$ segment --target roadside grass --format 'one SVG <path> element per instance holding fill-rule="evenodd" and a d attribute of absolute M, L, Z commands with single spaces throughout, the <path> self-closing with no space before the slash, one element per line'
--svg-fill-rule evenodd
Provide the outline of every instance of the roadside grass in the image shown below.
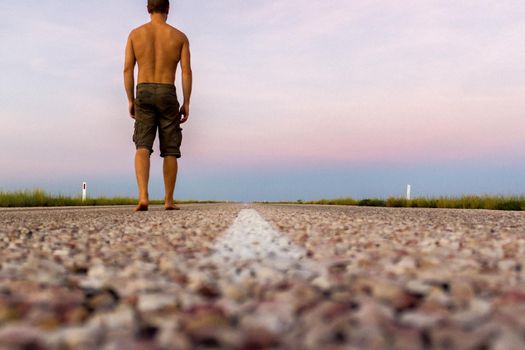
<path fill-rule="evenodd" d="M 268 204 L 289 204 L 334 205 L 366 206 L 379 207 L 393 207 L 416 208 L 441 208 L 464 209 L 482 209 L 497 210 L 520 211 L 525 210 L 525 196 L 502 196 L 480 195 L 464 195 L 466 196 L 454 197 L 443 196 L 441 197 L 420 197 L 409 200 L 401 197 L 390 197 L 386 199 L 372 198 L 357 200 L 351 198 L 325 199 L 312 201 L 280 202 L 261 202 Z"/>
<path fill-rule="evenodd" d="M 12 192 L 6 192 L 0 191 L 0 207 L 50 207 L 73 206 L 98 206 L 137 205 L 137 199 L 125 197 L 117 197 L 107 198 L 109 197 L 87 198 L 84 203 L 80 196 L 76 197 L 50 194 L 40 189 L 28 190 Z M 185 200 L 183 201 L 176 201 L 177 204 L 202 203 L 220 203 L 215 201 L 199 201 Z M 152 200 L 149 204 L 164 204 L 163 200 Z"/>
<path fill-rule="evenodd" d="M 370 198 L 358 200 L 351 198 L 324 199 L 312 201 L 278 202 L 260 202 L 267 204 L 295 204 L 340 205 L 382 207 L 429 208 L 479 209 L 525 211 L 525 196 L 466 195 L 458 197 L 420 197 L 409 200 L 401 197 L 390 197 L 386 199 Z M 0 207 L 50 207 L 73 206 L 106 206 L 133 205 L 137 204 L 137 198 L 119 197 L 110 197 L 87 198 L 84 203 L 80 196 L 76 197 L 50 194 L 41 189 L 12 192 L 0 191 Z M 221 201 L 203 201 L 186 200 L 175 202 L 179 204 L 202 203 L 221 203 Z M 163 200 L 151 200 L 150 204 L 163 204 Z"/>

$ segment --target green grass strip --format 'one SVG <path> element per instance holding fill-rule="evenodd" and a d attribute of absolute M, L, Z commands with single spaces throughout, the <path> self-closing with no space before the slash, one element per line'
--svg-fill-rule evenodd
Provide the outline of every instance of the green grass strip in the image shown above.
<path fill-rule="evenodd" d="M 80 196 L 75 197 L 60 195 L 52 195 L 40 189 L 28 190 L 12 192 L 6 192 L 0 191 L 0 207 L 50 207 L 73 206 L 102 206 L 125 205 L 137 205 L 137 198 L 119 197 L 114 197 L 110 198 L 104 197 L 92 198 L 88 198 L 83 202 Z M 177 204 L 202 203 L 220 203 L 216 201 L 200 201 L 186 200 L 184 201 L 176 201 Z M 164 204 L 163 200 L 152 200 L 149 204 Z"/>
<path fill-rule="evenodd" d="M 424 208 L 441 208 L 464 209 L 483 209 L 496 210 L 519 211 L 525 210 L 525 196 L 502 196 L 480 195 L 465 195 L 458 197 L 451 197 L 447 196 L 437 197 L 420 197 L 409 200 L 405 198 L 395 197 L 390 197 L 386 199 L 372 198 L 357 200 L 350 198 L 326 199 L 312 201 L 280 202 L 260 202 L 268 204 L 300 204 L 323 205 L 340 205 L 361 206 L 384 207 Z"/>

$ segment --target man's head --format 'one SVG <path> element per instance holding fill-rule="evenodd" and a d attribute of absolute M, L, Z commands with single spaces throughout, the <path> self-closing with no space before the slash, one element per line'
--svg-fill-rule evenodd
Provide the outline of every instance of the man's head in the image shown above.
<path fill-rule="evenodd" d="M 148 6 L 147 4 L 148 12 L 151 14 L 155 13 L 168 14 L 170 5 L 168 0 L 148 0 Z"/>

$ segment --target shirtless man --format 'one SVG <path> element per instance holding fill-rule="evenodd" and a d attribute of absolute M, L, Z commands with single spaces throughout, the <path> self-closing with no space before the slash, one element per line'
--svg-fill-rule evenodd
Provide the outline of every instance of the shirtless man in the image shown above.
<path fill-rule="evenodd" d="M 178 168 L 177 159 L 181 157 L 180 148 L 182 137 L 180 125 L 188 120 L 190 113 L 190 100 L 192 85 L 189 42 L 185 34 L 166 23 L 169 11 L 169 0 L 148 0 L 147 8 L 152 21 L 135 29 L 130 33 L 127 44 L 124 72 L 124 81 L 129 104 L 129 114 L 135 121 L 133 140 L 136 146 L 135 166 L 139 195 L 139 202 L 136 211 L 147 211 L 149 202 L 148 187 L 150 164 L 150 156 L 153 152 L 152 146 L 158 129 L 160 145 L 160 156 L 164 158 L 163 169 L 165 188 L 165 210 L 179 210 L 174 204 L 173 197 Z M 179 61 L 181 66 L 184 103 L 181 107 L 179 104 L 174 83 Z M 134 92 L 134 69 L 138 62 L 138 81 L 136 98 Z"/>

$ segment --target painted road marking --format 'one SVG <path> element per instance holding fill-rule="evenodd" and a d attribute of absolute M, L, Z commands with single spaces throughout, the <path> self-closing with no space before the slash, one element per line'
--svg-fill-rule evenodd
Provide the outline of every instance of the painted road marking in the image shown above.
<path fill-rule="evenodd" d="M 217 240 L 212 248 L 214 252 L 210 258 L 213 263 L 235 280 L 242 279 L 246 273 L 254 273 L 252 269 L 265 272 L 270 278 L 272 273 L 282 274 L 288 277 L 297 277 L 310 279 L 320 275 L 321 271 L 319 265 L 307 258 L 305 250 L 294 244 L 285 236 L 276 230 L 254 209 L 242 209 L 233 223 L 226 231 L 224 235 Z M 238 266 L 250 266 L 250 269 L 239 269 Z"/>

